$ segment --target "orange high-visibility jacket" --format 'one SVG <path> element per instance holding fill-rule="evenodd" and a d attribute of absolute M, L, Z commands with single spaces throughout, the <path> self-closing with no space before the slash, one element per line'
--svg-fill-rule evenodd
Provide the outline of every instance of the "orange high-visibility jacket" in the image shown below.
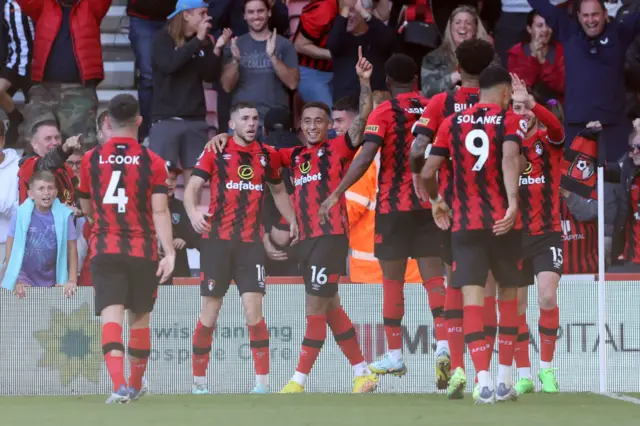
<path fill-rule="evenodd" d="M 378 186 L 378 172 L 380 164 L 380 153 L 378 152 L 373 162 L 363 177 L 358 181 L 345 193 L 349 224 L 349 244 L 350 248 L 349 263 L 349 277 L 352 282 L 367 283 L 382 283 L 382 272 L 377 259 L 374 254 L 375 215 L 376 197 Z M 414 283 L 422 282 L 415 259 L 410 259 L 407 266 L 405 281 Z"/>

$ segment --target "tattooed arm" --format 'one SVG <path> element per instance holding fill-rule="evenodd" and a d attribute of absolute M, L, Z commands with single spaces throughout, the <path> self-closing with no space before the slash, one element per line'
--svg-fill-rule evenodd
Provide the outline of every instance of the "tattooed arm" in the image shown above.
<path fill-rule="evenodd" d="M 363 143 L 363 135 L 368 118 L 373 109 L 373 100 L 370 82 L 373 67 L 366 58 L 362 57 L 362 48 L 359 46 L 359 60 L 356 66 L 356 72 L 359 78 L 360 83 L 359 108 L 358 116 L 355 117 L 348 131 L 348 136 L 351 143 L 352 147 L 357 148 Z"/>

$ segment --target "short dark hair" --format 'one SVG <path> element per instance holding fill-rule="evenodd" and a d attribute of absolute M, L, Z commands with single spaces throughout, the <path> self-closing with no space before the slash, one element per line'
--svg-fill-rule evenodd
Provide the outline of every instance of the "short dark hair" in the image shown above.
<path fill-rule="evenodd" d="M 481 73 L 479 77 L 479 81 L 480 89 L 490 89 L 500 85 L 511 85 L 512 81 L 511 76 L 507 70 L 500 66 L 492 65 L 487 68 Z"/>
<path fill-rule="evenodd" d="M 322 110 L 326 113 L 328 117 L 331 117 L 331 110 L 327 104 L 322 102 L 314 101 L 312 102 L 308 102 L 303 105 L 301 112 L 302 113 L 306 110 L 312 108 L 317 108 Z"/>
<path fill-rule="evenodd" d="M 108 110 L 105 110 L 99 114 L 97 118 L 96 123 L 98 129 L 101 129 L 106 119 L 109 114 Z"/>
<path fill-rule="evenodd" d="M 332 109 L 334 111 L 343 111 L 351 113 L 357 114 L 359 110 L 359 99 L 354 96 L 345 96 L 334 102 Z"/>
<path fill-rule="evenodd" d="M 39 122 L 38 122 L 32 127 L 31 132 L 32 138 L 36 134 L 41 127 L 45 127 L 46 126 L 50 127 L 54 127 L 59 130 L 60 130 L 59 122 L 57 120 L 53 119 L 46 119 L 48 120 L 43 120 Z"/>
<path fill-rule="evenodd" d="M 115 96 L 109 101 L 107 109 L 110 120 L 114 126 L 121 127 L 131 124 L 139 114 L 139 104 L 137 99 L 131 94 L 120 94 Z"/>
<path fill-rule="evenodd" d="M 84 146 L 80 146 L 80 147 L 74 149 L 71 155 L 75 155 L 84 156 L 85 153 L 87 152 L 85 147 Z"/>
<path fill-rule="evenodd" d="M 491 43 L 481 39 L 464 40 L 457 48 L 455 53 L 460 67 L 463 71 L 473 76 L 478 76 L 492 63 L 495 57 L 495 51 Z"/>
<path fill-rule="evenodd" d="M 56 179 L 54 175 L 51 171 L 47 170 L 42 170 L 35 172 L 30 178 L 28 183 L 30 189 L 36 181 L 44 181 L 48 183 L 52 183 L 56 184 Z"/>
<path fill-rule="evenodd" d="M 243 13 L 246 9 L 247 4 L 251 2 L 252 1 L 260 1 L 263 3 L 267 10 L 270 10 L 271 8 L 269 3 L 268 0 L 244 0 L 243 11 Z"/>
<path fill-rule="evenodd" d="M 386 76 L 395 82 L 402 84 L 410 84 L 418 74 L 418 68 L 414 60 L 408 55 L 400 53 L 395 53 L 386 62 L 384 67 Z"/>
<path fill-rule="evenodd" d="M 230 116 L 241 109 L 254 109 L 258 110 L 255 104 L 250 102 L 241 101 L 232 105 L 232 106 L 230 110 Z"/>

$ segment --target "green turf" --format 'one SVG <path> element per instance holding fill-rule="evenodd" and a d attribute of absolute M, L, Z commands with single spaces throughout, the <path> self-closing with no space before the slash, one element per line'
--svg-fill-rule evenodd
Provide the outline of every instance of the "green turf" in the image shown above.
<path fill-rule="evenodd" d="M 640 406 L 591 394 L 526 395 L 517 402 L 490 406 L 475 406 L 469 397 L 461 401 L 448 401 L 444 396 L 424 395 L 392 395 L 388 394 L 354 395 L 305 394 L 301 395 L 281 395 L 149 396 L 128 405 L 104 405 L 105 397 L 12 397 L 0 398 L 1 426 L 45 425 L 50 426 L 109 426 L 124 424 L 140 426 L 189 425 L 274 426 L 294 425 L 299 426 L 347 426 L 476 425 L 517 424 L 521 426 L 553 424 L 564 425 L 599 426 L 610 423 L 614 419 L 617 424 L 635 424 L 640 413 Z"/>
<path fill-rule="evenodd" d="M 640 393 L 625 393 L 624 395 L 640 399 Z"/>

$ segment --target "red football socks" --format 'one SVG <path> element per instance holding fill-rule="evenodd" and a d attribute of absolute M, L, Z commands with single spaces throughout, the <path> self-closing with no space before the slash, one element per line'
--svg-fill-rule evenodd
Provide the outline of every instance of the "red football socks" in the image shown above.
<path fill-rule="evenodd" d="M 342 351 L 349 361 L 352 366 L 364 362 L 364 357 L 360 346 L 357 340 L 356 333 L 354 328 L 352 322 L 342 307 L 339 307 L 327 313 L 327 322 L 332 331 L 335 339 Z"/>
<path fill-rule="evenodd" d="M 489 366 L 490 365 L 495 345 L 497 330 L 497 323 L 496 298 L 494 296 L 484 298 L 484 314 L 483 318 L 484 322 L 485 338 L 488 345 Z"/>
<path fill-rule="evenodd" d="M 126 386 L 126 381 L 124 375 L 124 352 L 125 350 L 122 339 L 122 325 L 112 322 L 103 324 L 102 329 L 102 347 L 106 366 L 112 381 L 114 392 L 118 390 L 122 386 Z M 120 351 L 122 355 L 116 356 L 112 355 L 111 351 Z"/>
<path fill-rule="evenodd" d="M 404 314 L 404 295 L 403 291 L 404 285 L 403 281 L 388 280 L 383 278 L 383 321 L 387 342 L 388 350 L 402 350 L 402 333 L 401 324 Z"/>
<path fill-rule="evenodd" d="M 428 294 L 428 300 L 434 321 L 435 335 L 437 341 L 443 341 L 447 340 L 447 330 L 444 317 L 445 295 L 444 277 L 440 276 L 438 277 L 434 277 L 424 281 L 423 286 Z"/>
<path fill-rule="evenodd" d="M 464 307 L 464 314 L 463 323 L 465 338 L 476 372 L 488 371 L 489 367 L 487 353 L 488 349 L 485 338 L 483 319 L 484 306 L 469 305 Z"/>
<path fill-rule="evenodd" d="M 296 370 L 298 372 L 307 375 L 309 374 L 318 356 L 326 338 L 327 330 L 326 331 L 327 319 L 326 315 L 310 315 L 306 317 L 307 319 L 306 330 L 304 339 L 302 343 L 302 349 L 300 355 L 298 366 Z"/>
<path fill-rule="evenodd" d="M 539 327 L 540 343 L 540 362 L 551 363 L 554 355 L 559 325 L 559 310 L 557 306 L 556 308 L 545 310 L 547 309 L 540 309 Z"/>
<path fill-rule="evenodd" d="M 460 289 L 455 289 L 450 286 L 446 288 L 445 312 L 445 317 L 447 324 L 447 338 L 449 346 L 451 361 L 451 369 L 454 370 L 458 367 L 464 368 L 464 350 L 465 338 L 463 330 L 463 296 Z"/>
<path fill-rule="evenodd" d="M 213 335 L 215 327 L 205 327 L 199 319 L 193 335 L 192 346 L 193 344 L 192 365 L 193 377 L 205 377 L 210 358 L 210 353 L 212 345 Z"/>
<path fill-rule="evenodd" d="M 514 352 L 518 328 L 518 302 L 516 297 L 512 300 L 505 301 L 501 300 L 498 302 L 500 313 L 499 329 L 498 334 L 499 358 L 499 364 L 505 366 L 511 367 L 513 362 Z"/>
<path fill-rule="evenodd" d="M 521 314 L 523 315 L 518 315 L 518 334 L 514 353 L 516 365 L 517 368 L 528 368 L 531 366 L 529 356 L 529 330 L 526 318 L 526 314 Z"/>
<path fill-rule="evenodd" d="M 151 344 L 150 339 L 150 329 L 148 328 L 136 329 L 131 329 L 128 346 L 128 350 L 130 365 L 130 369 L 129 386 L 135 388 L 136 390 L 140 390 L 142 386 L 142 380 L 145 373 L 150 353 Z"/>
<path fill-rule="evenodd" d="M 252 327 L 248 325 L 249 331 L 251 352 L 253 357 L 256 375 L 269 375 L 270 356 L 269 345 L 269 332 L 263 317 L 260 322 Z"/>

